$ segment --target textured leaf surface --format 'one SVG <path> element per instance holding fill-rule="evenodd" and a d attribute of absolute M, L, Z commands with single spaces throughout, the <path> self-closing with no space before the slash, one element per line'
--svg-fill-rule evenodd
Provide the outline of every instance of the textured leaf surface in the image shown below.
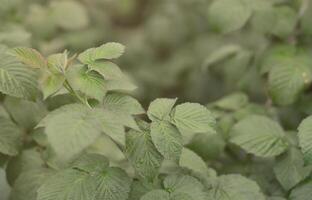
<path fill-rule="evenodd" d="M 126 153 L 127 157 L 139 176 L 151 180 L 158 174 L 158 169 L 160 168 L 163 158 L 154 145 L 152 141 L 149 128 L 148 130 L 143 130 L 139 131 L 131 130 L 127 133 L 126 140 Z"/>
<path fill-rule="evenodd" d="M 286 105 L 294 103 L 297 99 L 299 94 L 304 90 L 306 86 L 310 84 L 312 80 L 312 74 L 311 69 L 312 63 L 307 55 L 303 54 L 299 54 L 298 56 L 294 57 L 289 57 L 291 56 L 280 58 L 279 62 L 274 65 L 277 65 L 273 67 L 269 73 L 269 91 L 272 98 L 274 102 L 280 105 Z"/>
<path fill-rule="evenodd" d="M 124 52 L 125 48 L 124 46 L 118 43 L 112 42 L 104 44 L 101 46 L 96 48 L 92 48 L 85 51 L 78 56 L 78 59 L 83 63 L 92 65 L 96 60 L 103 59 L 112 59 L 120 57 Z"/>
<path fill-rule="evenodd" d="M 201 105 L 196 103 L 186 103 L 176 106 L 174 113 L 172 114 L 173 122 L 178 128 L 181 132 L 183 131 L 187 131 L 197 133 L 204 133 L 208 132 L 211 133 L 215 133 L 215 132 L 214 128 L 216 123 L 215 119 L 212 114 L 208 109 Z"/>
<path fill-rule="evenodd" d="M 299 145 L 303 154 L 305 162 L 309 164 L 312 164 L 312 116 L 311 116 L 309 117 L 308 117 L 302 121 L 298 128 L 299 131 L 298 135 L 299 141 Z"/>
<path fill-rule="evenodd" d="M 44 68 L 46 65 L 46 61 L 44 57 L 36 50 L 31 48 L 24 47 L 20 47 L 18 48 L 14 48 L 13 51 L 15 55 L 18 59 L 19 60 L 27 66 L 34 68 Z"/>
<path fill-rule="evenodd" d="M 234 126 L 230 134 L 230 142 L 231 142 L 239 146 L 249 153 L 259 156 L 264 157 L 270 157 L 278 155 L 285 151 L 288 146 L 286 141 L 285 134 L 283 130 L 278 123 L 264 116 L 252 115 L 242 120 L 235 125 Z"/>
<path fill-rule="evenodd" d="M 249 200 L 254 199 L 261 200 L 265 200 L 265 198 L 256 182 L 255 182 L 244 177 L 240 175 L 223 175 L 218 178 L 218 179 L 216 183 L 212 186 L 212 188 L 208 190 L 208 199 L 221 200 Z"/>
<path fill-rule="evenodd" d="M 71 68 L 68 72 L 66 76 L 70 84 L 73 88 L 73 89 L 81 92 L 85 94 L 90 97 L 94 98 L 100 101 L 102 101 L 102 100 L 105 95 L 107 91 L 107 89 L 105 81 L 101 75 L 94 71 L 88 71 L 86 67 L 82 65 L 76 65 Z"/>
<path fill-rule="evenodd" d="M 33 98 L 38 93 L 37 84 L 37 75 L 32 69 L 28 68 L 24 65 L 17 61 L 15 57 L 7 54 L 7 50 L 4 46 L 0 46 L 0 92 L 13 96 L 21 98 Z"/>
<path fill-rule="evenodd" d="M 89 68 L 95 71 L 96 71 L 103 76 L 106 80 L 117 79 L 121 79 L 125 76 L 124 75 L 120 69 L 117 65 L 111 62 L 105 61 L 98 61 L 89 65 Z"/>
<path fill-rule="evenodd" d="M 185 167 L 199 173 L 205 174 L 208 172 L 208 168 L 206 164 L 200 156 L 199 156 L 194 152 L 193 151 L 186 148 L 183 148 L 181 156 L 179 161 L 179 165 L 182 167 Z"/>
<path fill-rule="evenodd" d="M 50 113 L 38 126 L 45 126 L 45 133 L 47 134 L 49 142 L 57 154 L 61 156 L 66 160 L 77 154 L 89 145 L 94 142 L 97 137 L 101 134 L 101 126 L 99 123 L 99 119 L 96 119 L 91 109 L 79 104 L 71 104 L 62 107 Z"/>
<path fill-rule="evenodd" d="M 65 81 L 65 77 L 61 74 L 46 74 L 40 82 L 40 86 L 43 93 L 43 98 L 46 99 L 46 98 L 60 90 L 62 88 L 63 84 Z"/>
<path fill-rule="evenodd" d="M 213 25 L 219 29 L 222 33 L 226 33 L 234 31 L 239 29 L 243 27 L 252 14 L 252 10 L 247 0 L 215 0 L 210 6 L 208 12 L 208 19 L 212 25 Z"/>
<path fill-rule="evenodd" d="M 152 120 L 162 120 L 169 116 L 169 115 L 172 110 L 175 103 L 177 99 L 159 98 L 151 102 L 147 111 L 148 117 Z"/>
<path fill-rule="evenodd" d="M 115 110 L 119 110 L 132 115 L 141 114 L 145 113 L 144 109 L 143 108 L 139 102 L 134 98 L 130 96 L 118 93 L 112 93 L 114 94 L 110 94 L 106 95 L 103 101 L 103 104 L 104 108 L 109 108 Z"/>
<path fill-rule="evenodd" d="M 9 119 L 8 119 L 1 117 L 0 118 L 0 128 L 1 126 L 0 133 L 0 152 L 4 154 L 13 156 L 18 154 L 19 148 L 21 145 L 22 133 L 20 129 Z"/>
<path fill-rule="evenodd" d="M 154 190 L 150 192 L 149 192 L 143 196 L 143 197 L 139 199 L 141 200 L 170 200 L 170 196 L 169 193 L 163 190 Z"/>
<path fill-rule="evenodd" d="M 151 125 L 151 134 L 152 140 L 156 147 L 159 152 L 167 159 L 169 159 L 178 160 L 183 148 L 182 141 L 182 137 L 178 130 L 174 126 L 167 122 L 163 121 L 164 122 L 153 122 Z"/>
<path fill-rule="evenodd" d="M 283 187 L 287 191 L 296 185 L 310 174 L 311 170 L 311 167 L 304 167 L 304 164 L 303 157 L 300 151 L 294 148 L 290 148 L 288 152 L 278 157 L 276 165 L 274 167 L 274 172 L 278 180 Z"/>

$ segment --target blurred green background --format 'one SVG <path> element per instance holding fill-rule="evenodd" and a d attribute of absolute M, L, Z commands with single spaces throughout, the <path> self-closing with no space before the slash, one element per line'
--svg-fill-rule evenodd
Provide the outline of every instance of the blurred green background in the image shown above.
<path fill-rule="evenodd" d="M 123 70 L 129 73 L 137 83 L 139 87 L 135 94 L 145 105 L 156 97 L 178 97 L 184 101 L 194 101 L 205 103 L 237 90 L 247 92 L 253 100 L 260 102 L 266 102 L 265 77 L 259 72 L 267 70 L 262 68 L 263 62 L 271 60 L 266 52 L 273 51 L 273 54 L 286 54 L 293 44 L 311 50 L 312 20 L 312 7 L 303 0 L 237 0 L 233 1 L 225 0 L 218 1 L 206 0 L 1 0 L 0 7 L 0 42 L 10 46 L 30 46 L 38 49 L 45 54 L 62 51 L 66 49 L 76 52 L 111 41 L 123 43 L 127 48 L 126 54 L 118 61 Z M 300 23 L 300 29 L 297 28 Z"/>

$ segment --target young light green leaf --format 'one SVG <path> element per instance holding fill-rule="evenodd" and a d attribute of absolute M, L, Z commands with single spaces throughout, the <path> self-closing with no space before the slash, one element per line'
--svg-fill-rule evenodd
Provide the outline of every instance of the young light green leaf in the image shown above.
<path fill-rule="evenodd" d="M 27 66 L 34 68 L 42 68 L 46 67 L 46 61 L 44 57 L 36 50 L 31 48 L 23 47 L 13 48 L 13 55 L 15 55 L 19 61 L 20 61 L 26 65 Z"/>
<path fill-rule="evenodd" d="M 16 97 L 23 98 L 32 99 L 38 94 L 37 83 L 37 74 L 36 72 L 17 61 L 15 57 L 8 54 L 7 52 L 7 48 L 3 46 L 0 46 L 0 92 Z"/>
<path fill-rule="evenodd" d="M 219 108 L 227 110 L 237 110 L 241 108 L 247 104 L 249 100 L 248 101 L 248 97 L 246 94 L 239 92 L 231 94 L 227 96 L 226 96 L 212 104 Z"/>
<path fill-rule="evenodd" d="M 250 4 L 249 1 L 243 0 L 215 0 L 210 6 L 208 12 L 208 19 L 210 23 L 211 24 L 223 33 L 226 33 L 234 31 L 239 29 L 243 27 L 246 23 L 250 17 L 252 13 L 252 9 Z"/>
<path fill-rule="evenodd" d="M 107 87 L 105 81 L 102 76 L 98 73 L 94 71 L 89 71 L 86 66 L 80 65 L 76 65 L 71 67 L 69 71 L 67 72 L 66 77 L 69 83 L 73 88 L 73 89 L 81 92 L 92 98 L 94 98 L 100 101 L 101 102 L 107 91 Z"/>
<path fill-rule="evenodd" d="M 3 118 L 4 117 L 0 117 L 0 128 L 1 126 L 0 133 L 0 152 L 6 155 L 14 156 L 18 154 L 19 149 L 21 145 L 22 139 L 22 133 L 20 129 L 9 119 Z"/>
<path fill-rule="evenodd" d="M 299 124 L 298 131 L 299 145 L 303 154 L 305 162 L 308 164 L 312 164 L 312 116 L 310 116 L 306 118 Z"/>
<path fill-rule="evenodd" d="M 131 130 L 126 134 L 126 149 L 125 153 L 126 153 L 128 159 L 136 171 L 139 176 L 147 179 L 151 181 L 158 175 L 158 169 L 160 168 L 163 158 L 154 145 L 151 139 L 150 130 L 143 130 L 139 131 Z"/>
<path fill-rule="evenodd" d="M 54 94 L 62 88 L 64 81 L 65 83 L 65 78 L 63 74 L 55 74 L 49 73 L 51 74 L 45 74 L 43 78 L 41 79 L 40 84 L 41 89 L 43 93 L 43 98 L 45 99 Z"/>
<path fill-rule="evenodd" d="M 258 115 L 252 115 L 247 117 L 235 124 L 231 131 L 230 136 L 230 142 L 231 142 L 239 146 L 249 153 L 251 153 L 257 156 L 266 157 L 272 157 L 278 155 L 282 153 L 287 149 L 288 145 L 285 134 L 283 130 L 278 123 L 266 117 Z"/>
<path fill-rule="evenodd" d="M 118 43 L 112 42 L 104 44 L 101 46 L 96 48 L 92 48 L 87 50 L 80 54 L 79 53 L 78 59 L 83 63 L 92 65 L 96 60 L 105 59 L 112 59 L 120 57 L 124 52 L 125 48 L 124 46 Z"/>
<path fill-rule="evenodd" d="M 68 64 L 68 56 L 66 51 L 63 53 L 59 53 L 48 56 L 47 60 L 47 64 L 48 68 L 53 74 L 57 74 L 65 72 L 66 69 Z"/>
<path fill-rule="evenodd" d="M 171 112 L 173 107 L 177 100 L 177 99 L 159 98 L 157 99 L 156 99 L 152 102 L 150 104 L 147 111 L 147 114 L 150 120 L 154 120 L 154 121 L 158 120 L 162 120 L 167 118 Z"/>
<path fill-rule="evenodd" d="M 107 61 L 98 61 L 94 62 L 88 66 L 90 69 L 96 71 L 100 74 L 106 79 L 104 80 L 112 80 L 121 79 L 125 76 L 124 75 L 120 69 L 117 65 L 111 62 Z"/>
<path fill-rule="evenodd" d="M 158 151 L 163 155 L 165 159 L 173 160 L 177 161 L 179 158 L 181 154 L 183 146 L 182 143 L 182 137 L 177 128 L 172 125 L 168 122 L 164 121 L 156 121 L 151 123 L 151 134 L 152 140 Z"/>
<path fill-rule="evenodd" d="M 214 117 L 210 111 L 205 107 L 199 104 L 195 103 L 186 103 L 176 106 L 174 111 L 172 115 L 172 121 L 178 128 L 181 132 L 183 131 L 187 131 L 197 133 L 212 133 L 212 134 L 216 132 L 215 130 L 216 122 Z"/>
<path fill-rule="evenodd" d="M 260 189 L 256 182 L 255 182 L 244 177 L 240 175 L 221 175 L 213 185 L 208 191 L 208 199 L 221 200 L 252 200 L 250 199 L 264 200 L 266 199 L 264 195 L 262 194 Z"/>
<path fill-rule="evenodd" d="M 119 110 L 126 113 L 133 115 L 141 114 L 145 113 L 145 111 L 139 102 L 134 98 L 130 96 L 119 93 L 114 93 L 110 94 L 107 94 L 104 99 L 103 102 L 103 107 L 115 110 Z"/>
<path fill-rule="evenodd" d="M 303 157 L 300 151 L 295 148 L 290 148 L 287 153 L 280 155 L 277 159 L 276 165 L 274 167 L 274 172 L 278 180 L 285 190 L 287 191 L 289 190 L 300 182 L 304 179 L 309 175 L 311 171 L 311 167 L 304 167 L 304 164 Z"/>
<path fill-rule="evenodd" d="M 206 164 L 200 156 L 199 156 L 194 152 L 193 151 L 186 148 L 183 148 L 180 158 L 179 162 L 179 166 L 187 168 L 193 170 L 194 172 L 198 172 L 202 174 L 207 174 L 208 170 L 208 168 Z"/>

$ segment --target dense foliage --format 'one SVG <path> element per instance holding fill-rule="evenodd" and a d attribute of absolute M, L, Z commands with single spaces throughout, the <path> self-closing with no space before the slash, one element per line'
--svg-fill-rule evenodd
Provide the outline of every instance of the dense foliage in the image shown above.
<path fill-rule="evenodd" d="M 3 0 L 0 4 L 0 111 L 0 200 L 252 200 L 310 200 L 312 195 L 312 80 L 312 2 L 304 0 L 119 0 Z M 119 41 L 106 43 L 102 41 Z"/>

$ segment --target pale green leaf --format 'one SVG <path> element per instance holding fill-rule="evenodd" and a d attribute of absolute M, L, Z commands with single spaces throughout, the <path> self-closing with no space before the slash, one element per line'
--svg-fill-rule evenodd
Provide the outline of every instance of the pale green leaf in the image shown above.
<path fill-rule="evenodd" d="M 45 115 L 47 114 L 47 110 L 45 106 L 42 102 L 34 102 L 16 98 L 7 96 L 4 101 L 4 106 L 5 108 L 13 119 L 18 125 L 26 130 L 30 130 L 34 128 Z"/>
<path fill-rule="evenodd" d="M 308 167 L 304 167 L 304 164 L 303 157 L 300 151 L 295 148 L 290 148 L 288 152 L 278 157 L 276 163 L 274 167 L 274 172 L 278 180 L 285 190 L 287 191 L 289 190 L 296 185 L 310 174 L 312 168 Z"/>
<path fill-rule="evenodd" d="M 213 185 L 208 191 L 208 199 L 219 200 L 253 200 L 251 199 L 258 200 L 264 200 L 266 199 L 262 193 L 257 183 L 244 177 L 240 175 L 221 175 Z"/>
<path fill-rule="evenodd" d="M 183 146 L 182 143 L 182 137 L 176 127 L 165 121 L 160 121 L 158 122 L 156 121 L 151 124 L 151 134 L 152 140 L 158 151 L 167 159 L 174 160 L 178 160 L 181 154 Z"/>
<path fill-rule="evenodd" d="M 134 98 L 130 96 L 119 93 L 114 93 L 106 95 L 103 101 L 103 107 L 105 108 L 109 108 L 115 110 L 119 110 L 132 115 L 142 114 L 146 112 L 145 111 L 139 102 Z"/>
<path fill-rule="evenodd" d="M 23 47 L 13 48 L 13 55 L 15 55 L 19 61 L 20 61 L 26 65 L 27 66 L 34 68 L 44 68 L 46 65 L 46 61 L 44 57 L 36 50 L 31 48 Z"/>
<path fill-rule="evenodd" d="M 269 73 L 269 92 L 274 102 L 280 105 L 288 105 L 294 103 L 297 99 L 299 95 L 312 81 L 312 74 L 310 66 L 311 62 L 305 57 L 300 57 L 296 58 L 285 58 L 284 61 L 277 66 L 273 67 Z"/>
<path fill-rule="evenodd" d="M 291 34 L 292 34 L 295 28 L 297 20 L 297 15 L 295 10 L 288 6 L 282 6 L 278 7 L 274 7 L 275 21 L 275 23 L 271 30 L 272 33 L 277 36 L 283 38 L 285 38 Z"/>
<path fill-rule="evenodd" d="M 243 107 L 248 104 L 249 99 L 248 101 L 248 97 L 246 94 L 239 92 L 237 92 L 224 97 L 212 104 L 219 108 L 227 110 L 237 110 Z"/>
<path fill-rule="evenodd" d="M 53 175 L 53 172 L 54 171 L 42 168 L 40 169 L 33 169 L 23 173 L 20 175 L 14 184 L 10 196 L 10 200 L 33 200 L 37 199 L 37 191 L 40 186 Z"/>
<path fill-rule="evenodd" d="M 183 167 L 193 170 L 194 172 L 198 172 L 204 174 L 205 174 L 208 172 L 208 168 L 206 164 L 200 156 L 199 156 L 194 152 L 193 151 L 186 148 L 183 148 L 180 158 L 179 163 L 180 166 Z"/>
<path fill-rule="evenodd" d="M 67 52 L 66 51 L 64 53 L 60 53 L 49 55 L 47 59 L 47 63 L 48 69 L 53 73 L 57 73 L 55 74 L 61 73 L 65 71 L 68 64 Z"/>
<path fill-rule="evenodd" d="M 65 83 L 65 78 L 63 74 L 45 74 L 41 81 L 40 82 L 40 86 L 43 94 L 43 98 L 45 99 L 50 96 L 54 94 L 62 88 L 64 81 Z"/>
<path fill-rule="evenodd" d="M 210 6 L 208 12 L 208 19 L 211 25 L 212 25 L 222 32 L 222 33 L 226 33 L 238 30 L 244 26 L 250 17 L 252 13 L 252 9 L 250 4 L 249 1 L 243 0 L 215 0 Z"/>
<path fill-rule="evenodd" d="M 124 75 L 120 69 L 117 65 L 111 62 L 107 61 L 98 61 L 94 62 L 88 66 L 90 69 L 96 71 L 100 74 L 106 79 L 104 80 L 110 80 L 121 79 L 125 76 Z"/>
<path fill-rule="evenodd" d="M 148 114 L 149 119 L 154 120 L 162 120 L 167 118 L 171 112 L 175 103 L 177 99 L 159 98 L 151 102 L 147 111 L 147 116 Z"/>
<path fill-rule="evenodd" d="M 126 138 L 126 150 L 125 152 L 129 161 L 136 171 L 139 176 L 145 178 L 149 180 L 153 180 L 158 174 L 158 169 L 160 168 L 163 158 L 154 145 L 152 141 L 149 128 L 148 130 L 143 130 L 139 131 L 131 130 L 127 133 Z"/>
<path fill-rule="evenodd" d="M 309 164 L 312 164 L 312 116 L 309 116 L 302 121 L 298 128 L 299 133 L 298 134 L 299 141 L 299 145 L 303 154 L 305 162 Z"/>
<path fill-rule="evenodd" d="M 0 46 L 0 92 L 16 97 L 23 98 L 33 99 L 37 95 L 38 91 L 37 86 L 37 74 L 36 72 L 17 61 L 15 57 L 8 54 L 7 50 L 4 46 Z"/>
<path fill-rule="evenodd" d="M 0 120 L 0 152 L 6 155 L 8 155 L 13 156 L 18 154 L 19 148 L 21 146 L 22 138 L 22 133 L 20 129 L 9 119 L 8 119 L 1 117 Z"/>
<path fill-rule="evenodd" d="M 118 43 L 112 42 L 104 44 L 101 46 L 96 48 L 92 48 L 85 51 L 78 56 L 78 59 L 83 63 L 92 65 L 96 60 L 105 59 L 112 59 L 120 57 L 124 52 L 125 48 L 124 46 Z"/>
<path fill-rule="evenodd" d="M 176 106 L 174 111 L 172 115 L 172 119 L 173 123 L 177 126 L 180 131 L 187 131 L 197 133 L 215 133 L 215 129 L 216 123 L 215 119 L 211 112 L 205 107 L 199 104 L 195 103 L 186 103 Z"/>
<path fill-rule="evenodd" d="M 186 175 L 171 175 L 167 177 L 166 177 L 164 181 L 164 188 L 165 190 L 170 192 L 170 200 L 206 200 L 207 197 L 205 192 L 204 191 L 204 187 L 198 180 L 193 177 Z"/>
<path fill-rule="evenodd" d="M 70 68 L 66 75 L 66 77 L 69 83 L 73 88 L 73 89 L 81 92 L 92 98 L 94 98 L 100 101 L 102 101 L 102 100 L 105 95 L 107 91 L 107 87 L 104 78 L 98 73 L 94 71 L 89 71 L 86 66 L 80 65 L 75 65 Z"/>
<path fill-rule="evenodd" d="M 92 173 L 93 172 L 100 172 L 104 169 L 108 168 L 109 166 L 109 162 L 106 157 L 103 156 L 103 155 L 92 153 L 88 153 L 84 154 L 74 161 L 71 165 L 72 168 L 82 170 L 86 172 Z"/>
<path fill-rule="evenodd" d="M 230 142 L 231 142 L 239 146 L 246 151 L 253 154 L 257 156 L 266 157 L 272 157 L 280 154 L 284 152 L 288 146 L 288 145 L 284 131 L 278 123 L 264 116 L 256 115 L 252 115 L 247 117 L 235 124 L 231 131 L 230 136 Z"/>

